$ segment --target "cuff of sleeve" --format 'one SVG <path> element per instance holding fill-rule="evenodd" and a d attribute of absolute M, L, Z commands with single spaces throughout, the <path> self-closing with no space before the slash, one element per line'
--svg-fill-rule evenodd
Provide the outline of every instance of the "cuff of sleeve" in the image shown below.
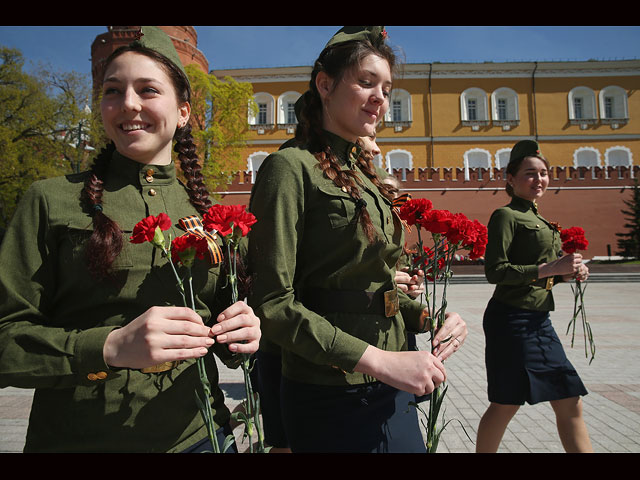
<path fill-rule="evenodd" d="M 539 269 L 538 265 L 524 265 L 526 266 L 522 266 L 522 274 L 525 276 L 527 283 L 532 283 L 538 280 L 538 275 Z"/>
<path fill-rule="evenodd" d="M 423 327 L 421 319 L 423 312 L 426 306 L 419 302 L 412 299 L 402 292 L 399 292 L 400 310 L 407 330 L 412 333 L 423 333 Z"/>
<path fill-rule="evenodd" d="M 80 333 L 76 343 L 74 351 L 75 363 L 75 371 L 79 378 L 81 383 L 93 383 L 107 380 L 118 375 L 117 372 L 109 367 L 104 360 L 103 349 L 107 336 L 118 327 L 100 327 L 84 331 Z"/>
<path fill-rule="evenodd" d="M 334 363 L 333 366 L 348 373 L 353 373 L 356 366 L 357 365 L 369 344 L 361 339 L 352 336 L 338 330 L 333 349 L 329 352 Z"/>

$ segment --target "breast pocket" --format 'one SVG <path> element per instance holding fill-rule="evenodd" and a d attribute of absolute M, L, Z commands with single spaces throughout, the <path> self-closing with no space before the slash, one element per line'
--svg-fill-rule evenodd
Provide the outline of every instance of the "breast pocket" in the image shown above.
<path fill-rule="evenodd" d="M 89 239 L 94 231 L 91 225 L 87 226 L 82 226 L 69 224 L 67 227 L 67 234 L 61 246 L 61 256 L 75 262 L 84 262 L 86 258 Z M 130 249 L 129 238 L 133 232 L 130 231 L 123 231 L 123 248 L 118 256 L 114 261 L 113 266 L 114 270 L 133 267 Z"/>
<path fill-rule="evenodd" d="M 318 189 L 320 193 L 320 197 L 322 211 L 327 215 L 332 228 L 342 228 L 346 226 L 357 222 L 355 202 L 347 193 L 335 186 L 329 185 L 319 185 Z"/>
<path fill-rule="evenodd" d="M 552 247 L 553 238 L 553 234 L 549 227 L 542 221 L 538 223 L 527 223 L 522 225 L 521 232 L 523 246 L 528 249 L 532 249 L 537 251 L 541 248 L 545 249 Z"/>

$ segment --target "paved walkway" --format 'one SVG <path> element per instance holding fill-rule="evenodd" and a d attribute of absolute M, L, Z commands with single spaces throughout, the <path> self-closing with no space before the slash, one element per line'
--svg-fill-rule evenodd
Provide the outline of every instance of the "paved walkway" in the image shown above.
<path fill-rule="evenodd" d="M 599 453 L 640 452 L 640 319 L 638 315 L 640 283 L 590 283 L 586 292 L 586 306 L 597 347 L 596 358 L 590 366 L 585 358 L 581 335 L 577 337 L 577 346 L 570 349 L 570 337 L 564 334 L 570 317 L 573 302 L 570 287 L 565 284 L 554 287 L 557 309 L 552 315 L 552 320 L 570 358 L 590 393 L 584 399 L 584 415 L 595 451 Z M 487 407 L 482 314 L 493 287 L 483 283 L 452 285 L 448 294 L 450 310 L 459 312 L 468 324 L 469 334 L 464 347 L 446 362 L 449 388 L 445 402 L 444 419 L 454 419 L 443 432 L 438 453 L 473 452 L 478 421 Z M 548 403 L 535 406 L 524 405 L 510 423 L 499 452 L 563 453 L 557 433 L 553 413 Z M 20 452 L 23 446 L 32 396 L 32 391 L 12 388 L 0 389 L 0 452 Z M 231 408 L 235 407 L 242 398 L 241 372 L 221 368 L 221 382 Z M 419 338 L 419 345 L 425 349 L 425 339 Z M 238 440 L 241 434 L 239 427 L 236 431 Z"/>

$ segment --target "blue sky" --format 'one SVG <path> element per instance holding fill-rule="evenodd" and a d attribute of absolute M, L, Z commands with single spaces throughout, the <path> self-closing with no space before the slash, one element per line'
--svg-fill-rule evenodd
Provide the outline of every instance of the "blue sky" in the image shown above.
<path fill-rule="evenodd" d="M 557 61 L 608 60 L 640 58 L 640 26 L 387 26 L 390 42 L 404 53 L 406 63 L 450 62 L 472 62 Z M 326 42 L 340 26 L 196 26 L 198 37 L 198 47 L 206 56 L 212 69 L 289 66 L 311 65 Z M 63 71 L 74 70 L 81 73 L 90 73 L 91 44 L 97 35 L 106 32 L 106 26 L 0 26 L 0 45 L 20 49 L 28 63 L 46 62 Z"/>

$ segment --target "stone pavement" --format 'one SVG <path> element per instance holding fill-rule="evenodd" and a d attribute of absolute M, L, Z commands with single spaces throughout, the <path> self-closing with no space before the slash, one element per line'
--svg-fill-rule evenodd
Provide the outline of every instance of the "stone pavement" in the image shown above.
<path fill-rule="evenodd" d="M 595 359 L 590 366 L 585 357 L 582 330 L 578 327 L 574 349 L 570 347 L 570 336 L 565 335 L 566 327 L 571 316 L 573 299 L 569 285 L 561 284 L 554 287 L 557 310 L 552 313 L 552 320 L 568 355 L 590 393 L 584 397 L 584 415 L 595 452 L 600 453 L 640 452 L 640 319 L 638 313 L 640 293 L 640 283 L 632 282 L 588 283 L 586 294 L 586 307 L 597 348 Z M 448 294 L 449 310 L 459 312 L 468 324 L 469 334 L 463 348 L 446 362 L 449 386 L 445 402 L 444 420 L 452 420 L 442 435 L 438 453 L 460 453 L 473 452 L 477 425 L 487 406 L 482 315 L 493 288 L 485 283 L 451 285 Z M 510 453 L 559 453 L 564 452 L 556 431 L 554 414 L 548 402 L 534 406 L 524 405 L 510 423 L 499 451 Z M 0 389 L 0 452 L 20 452 L 23 446 L 32 396 L 32 391 L 13 388 Z M 221 367 L 221 383 L 232 409 L 243 399 L 242 373 Z M 419 335 L 418 345 L 426 349 L 426 337 Z M 241 441 L 241 426 L 235 430 L 237 439 Z"/>

